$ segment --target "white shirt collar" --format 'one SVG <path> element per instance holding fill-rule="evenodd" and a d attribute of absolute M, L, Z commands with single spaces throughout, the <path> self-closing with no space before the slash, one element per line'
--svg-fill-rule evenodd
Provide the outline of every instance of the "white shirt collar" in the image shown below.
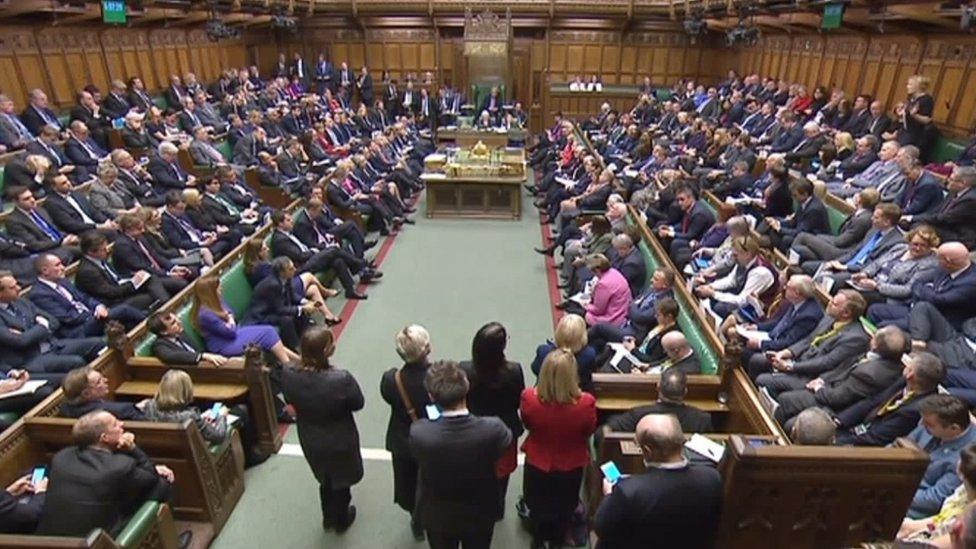
<path fill-rule="evenodd" d="M 689 466 L 689 460 L 684 456 L 681 461 L 664 463 L 658 462 L 649 462 L 645 460 L 644 463 L 647 468 L 651 468 L 667 470 L 676 470 L 685 468 Z"/>
<path fill-rule="evenodd" d="M 442 412 L 441 415 L 443 417 L 459 417 L 469 415 L 469 411 L 466 407 L 465 409 L 446 411 Z"/>

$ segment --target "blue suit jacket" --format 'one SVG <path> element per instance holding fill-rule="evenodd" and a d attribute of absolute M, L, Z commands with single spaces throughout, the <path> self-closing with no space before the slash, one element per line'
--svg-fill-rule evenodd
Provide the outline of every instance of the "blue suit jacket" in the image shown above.
<path fill-rule="evenodd" d="M 64 337 L 84 337 L 84 334 L 76 330 L 94 317 L 91 312 L 86 313 L 80 312 L 73 306 L 71 302 L 54 289 L 42 282 L 39 281 L 31 286 L 28 297 L 35 305 L 57 319 L 61 325 L 57 335 Z M 81 292 L 69 280 L 60 280 L 59 285 L 70 293 L 76 301 L 81 302 L 91 311 L 101 304 L 99 301 Z"/>
<path fill-rule="evenodd" d="M 199 248 L 201 245 L 193 241 L 189 233 L 177 222 L 173 218 L 169 213 L 162 214 L 161 231 L 168 241 L 175 247 L 186 250 Z M 181 218 L 188 223 L 193 224 L 185 214 Z"/>
<path fill-rule="evenodd" d="M 823 311 L 817 301 L 811 298 L 802 303 L 793 317 L 789 318 L 789 308 L 781 315 L 757 324 L 757 330 L 768 332 L 770 339 L 761 343 L 760 351 L 776 351 L 781 350 L 799 341 L 815 329 L 823 317 Z"/>
<path fill-rule="evenodd" d="M 942 269 L 936 269 L 927 277 L 916 282 L 913 287 L 912 292 L 916 301 L 926 301 L 932 303 L 957 330 L 961 330 L 962 324 L 965 320 L 973 316 L 972 304 L 976 301 L 976 264 L 971 264 L 968 268 L 953 279 Z"/>
<path fill-rule="evenodd" d="M 942 188 L 935 176 L 928 172 L 923 172 L 922 176 L 917 180 L 914 186 L 914 193 L 909 197 L 907 186 L 899 201 L 904 215 L 918 215 L 928 213 L 934 211 L 943 200 L 943 195 Z"/>
<path fill-rule="evenodd" d="M 908 516 L 914 518 L 920 518 L 934 515 L 938 513 L 943 502 L 962 482 L 956 473 L 956 468 L 961 450 L 976 440 L 976 429 L 972 425 L 956 439 L 949 441 L 937 441 L 920 423 L 906 438 L 918 444 L 920 448 L 925 448 L 931 443 L 937 444 L 929 453 L 930 461 L 919 487 L 916 491 L 909 509 Z"/>

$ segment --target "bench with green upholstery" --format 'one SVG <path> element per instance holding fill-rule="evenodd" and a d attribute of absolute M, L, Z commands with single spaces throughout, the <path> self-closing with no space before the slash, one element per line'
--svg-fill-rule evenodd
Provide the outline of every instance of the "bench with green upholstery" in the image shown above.
<path fill-rule="evenodd" d="M 827 210 L 829 226 L 832 234 L 837 235 L 841 226 L 847 218 L 847 214 L 836 209 L 829 205 L 825 205 Z"/>
<path fill-rule="evenodd" d="M 951 140 L 943 136 L 938 140 L 933 148 L 931 155 L 933 162 L 941 163 L 956 160 L 965 149 L 965 143 L 959 141 Z"/>
<path fill-rule="evenodd" d="M 678 324 L 685 337 L 699 358 L 702 368 L 702 374 L 716 374 L 718 370 L 718 359 L 704 337 L 699 326 L 691 317 L 687 309 L 690 305 L 683 300 L 680 296 L 676 296 L 680 308 Z M 641 242 L 639 248 L 650 273 L 660 265 L 645 242 Z"/>
<path fill-rule="evenodd" d="M 162 110 L 166 110 L 168 103 L 166 99 L 163 95 L 158 95 L 153 97 L 153 102 L 158 108 Z"/>
<path fill-rule="evenodd" d="M 216 148 L 228 162 L 232 159 L 232 149 L 229 140 L 225 139 L 216 143 Z"/>

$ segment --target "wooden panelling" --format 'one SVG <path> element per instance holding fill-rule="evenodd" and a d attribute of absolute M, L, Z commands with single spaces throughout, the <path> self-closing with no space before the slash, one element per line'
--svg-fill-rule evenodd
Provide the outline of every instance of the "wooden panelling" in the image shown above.
<path fill-rule="evenodd" d="M 170 74 L 196 73 L 199 80 L 210 81 L 224 65 L 218 61 L 218 48 L 224 48 L 231 66 L 239 67 L 245 64 L 244 46 L 240 41 L 211 44 L 201 29 L 167 29 L 151 30 L 108 28 L 102 26 L 41 28 L 34 31 L 24 26 L 0 28 L 0 80 L 3 92 L 14 100 L 18 109 L 23 108 L 29 90 L 36 88 L 45 89 L 52 104 L 62 108 L 74 104 L 77 90 L 92 83 L 105 93 L 112 79 L 126 80 L 135 76 L 142 78 L 148 89 L 153 92 L 166 85 Z"/>
<path fill-rule="evenodd" d="M 737 61 L 729 64 L 742 72 L 782 78 L 810 86 L 820 85 L 841 87 L 850 95 L 866 93 L 884 102 L 889 110 L 906 98 L 906 79 L 915 74 L 923 74 L 932 81 L 931 93 L 936 100 L 935 120 L 949 135 L 968 135 L 976 121 L 976 111 L 973 100 L 961 91 L 976 85 L 976 45 L 970 37 L 950 34 L 925 36 L 907 35 L 837 35 L 824 37 L 817 35 L 768 35 L 757 46 L 733 50 Z"/>

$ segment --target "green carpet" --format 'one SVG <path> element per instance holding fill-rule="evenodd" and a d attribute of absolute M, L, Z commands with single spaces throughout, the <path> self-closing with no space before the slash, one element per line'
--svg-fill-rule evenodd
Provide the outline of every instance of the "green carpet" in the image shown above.
<path fill-rule="evenodd" d="M 424 202 L 418 204 L 417 225 L 407 227 L 396 239 L 380 267 L 387 275 L 368 290 L 369 299 L 359 304 L 340 337 L 333 363 L 352 372 L 364 390 L 367 406 L 356 415 L 363 448 L 382 450 L 389 409 L 379 394 L 379 381 L 383 371 L 400 364 L 393 345 L 394 334 L 408 323 L 420 323 L 431 332 L 433 359 L 468 359 L 473 333 L 487 321 L 500 321 L 509 331 L 508 359 L 523 363 L 527 385 L 535 381 L 528 369 L 536 346 L 551 336 L 552 327 L 543 258 L 530 249 L 540 243 L 539 219 L 531 206 L 524 208 L 522 221 L 429 220 L 423 217 Z M 317 486 L 303 458 L 277 454 L 266 463 L 246 473 L 246 492 L 213 547 L 218 549 L 244 547 L 341 547 L 345 548 L 420 547 L 410 536 L 407 515 L 392 503 L 392 469 L 388 461 L 367 459 L 365 479 L 353 489 L 353 502 L 359 510 L 356 524 L 342 536 L 321 530 Z M 529 539 L 512 509 L 521 488 L 521 469 L 514 474 L 508 490 L 506 519 L 496 526 L 493 547 L 526 547 Z M 294 427 L 286 437 L 286 443 L 298 444 Z M 333 310 L 338 314 L 341 305 L 337 302 Z"/>

